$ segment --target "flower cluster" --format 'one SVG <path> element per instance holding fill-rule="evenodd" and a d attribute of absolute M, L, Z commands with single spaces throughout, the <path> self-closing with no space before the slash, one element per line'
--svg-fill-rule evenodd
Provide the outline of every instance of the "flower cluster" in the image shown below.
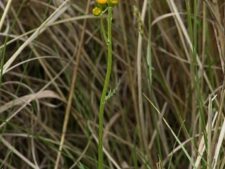
<path fill-rule="evenodd" d="M 119 2 L 119 0 L 96 0 L 96 4 L 92 11 L 93 15 L 98 16 L 109 6 L 112 6 L 110 7 L 117 5 Z"/>

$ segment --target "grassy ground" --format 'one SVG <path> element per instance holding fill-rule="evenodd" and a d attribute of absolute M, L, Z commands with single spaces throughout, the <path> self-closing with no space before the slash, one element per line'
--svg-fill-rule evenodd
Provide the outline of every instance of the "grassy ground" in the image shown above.
<path fill-rule="evenodd" d="M 225 91 L 224 75 L 225 51 L 225 3 L 221 0 L 121 0 L 118 6 L 114 8 L 112 30 L 113 52 L 113 64 L 109 87 L 110 95 L 105 103 L 103 144 L 104 148 L 104 169 L 225 169 L 225 145 L 224 141 L 225 131 L 224 105 Z M 35 168 L 50 169 L 96 169 L 98 161 L 98 116 L 100 100 L 106 71 L 107 53 L 107 47 L 101 32 L 100 17 L 95 17 L 91 13 L 95 0 L 1 0 L 0 5 L 0 103 L 0 168 L 7 169 L 26 169 Z M 101 17 L 106 21 L 106 14 Z"/>

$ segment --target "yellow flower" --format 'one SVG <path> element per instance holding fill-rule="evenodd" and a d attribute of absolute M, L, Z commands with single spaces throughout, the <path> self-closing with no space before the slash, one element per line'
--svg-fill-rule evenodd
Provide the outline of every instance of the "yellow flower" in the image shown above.
<path fill-rule="evenodd" d="M 99 4 L 106 4 L 107 2 L 107 0 L 97 0 L 95 1 Z"/>
<path fill-rule="evenodd" d="M 97 7 L 94 7 L 92 11 L 93 15 L 98 16 L 102 13 L 102 9 L 101 8 L 96 6 Z"/>

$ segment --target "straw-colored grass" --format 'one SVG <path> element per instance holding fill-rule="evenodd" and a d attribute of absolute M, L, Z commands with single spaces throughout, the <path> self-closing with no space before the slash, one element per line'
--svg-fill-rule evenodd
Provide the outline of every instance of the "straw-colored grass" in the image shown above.
<path fill-rule="evenodd" d="M 106 169 L 225 169 L 225 163 L 225 113 L 224 103 L 225 93 L 224 73 L 225 51 L 224 1 L 214 0 L 194 1 L 176 0 L 120 0 L 119 5 L 113 8 L 112 33 L 112 70 L 105 96 L 102 102 L 104 105 L 99 115 L 99 107 L 107 68 L 108 52 L 106 36 L 102 34 L 102 25 L 107 25 L 107 11 L 101 16 L 93 16 L 91 12 L 95 4 L 95 0 L 1 0 L 0 5 L 0 130 L 0 168 L 19 169 L 53 169 L 96 169 L 99 163 Z M 103 160 L 99 162 L 99 158 L 99 153 L 103 153 Z M 100 150 L 98 147 L 100 137 Z"/>

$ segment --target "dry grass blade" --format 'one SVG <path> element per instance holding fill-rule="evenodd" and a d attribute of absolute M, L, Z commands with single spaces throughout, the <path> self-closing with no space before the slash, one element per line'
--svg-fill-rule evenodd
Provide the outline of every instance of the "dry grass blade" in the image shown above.
<path fill-rule="evenodd" d="M 16 147 L 14 147 L 6 140 L 1 136 L 0 137 L 0 141 L 7 147 L 9 147 L 7 148 L 11 151 L 24 161 L 24 163 L 28 164 L 31 168 L 35 169 L 39 169 L 39 167 L 37 166 L 28 159 L 23 155 L 16 149 L 14 148 Z"/>
<path fill-rule="evenodd" d="M 203 154 L 206 149 L 206 145 L 205 145 L 206 143 L 204 142 L 204 138 L 202 135 L 200 142 L 198 146 L 198 155 L 196 160 L 195 161 L 195 168 L 199 168 L 202 158 Z M 210 127 L 212 129 L 214 126 L 217 118 L 218 112 L 216 112 L 212 121 L 211 127 L 208 126 L 211 124 L 207 123 L 206 129 L 208 133 L 210 131 L 208 131 Z"/>
<path fill-rule="evenodd" d="M 222 149 L 223 149 L 222 146 L 223 146 L 222 144 L 225 137 L 225 118 L 224 118 L 221 130 L 219 136 L 215 151 L 215 153 L 213 157 L 213 162 L 212 166 L 213 164 L 213 169 L 215 169 L 217 165 L 218 161 L 219 154 Z"/>
<path fill-rule="evenodd" d="M 65 140 L 66 133 L 70 115 L 72 104 L 75 88 L 78 71 L 80 60 L 82 48 L 85 33 L 86 25 L 87 20 L 84 20 L 83 26 L 83 30 L 81 34 L 80 41 L 77 53 L 75 48 L 74 57 L 76 57 L 76 61 L 77 65 L 73 68 L 72 77 L 69 94 L 66 108 L 65 113 L 63 124 L 62 132 L 60 142 L 58 151 L 54 168 L 57 169 L 58 169 L 60 165 L 61 153 L 62 152 Z M 86 13 L 88 12 L 89 8 L 90 0 L 88 0 L 87 6 L 86 9 Z"/>
<path fill-rule="evenodd" d="M 0 114 L 12 107 L 25 104 L 29 104 L 31 102 L 35 100 L 37 100 L 45 98 L 53 98 L 61 100 L 61 98 L 54 92 L 49 90 L 45 90 L 43 91 L 39 91 L 41 92 L 31 94 L 17 98 L 1 106 L 0 107 Z"/>
<path fill-rule="evenodd" d="M 8 12 L 10 8 L 10 6 L 12 2 L 12 0 L 8 0 L 6 7 L 4 10 L 4 12 L 1 18 L 0 23 L 0 32 L 1 30 L 3 25 Z"/>
<path fill-rule="evenodd" d="M 68 3 L 69 0 L 66 0 L 56 9 L 52 15 L 51 14 L 47 20 L 40 25 L 32 35 L 21 45 L 18 49 L 3 66 L 3 70 L 1 70 L 3 75 L 5 74 L 7 70 L 11 65 L 14 61 L 25 48 L 26 47 L 36 38 L 44 31 L 56 20 L 67 10 L 69 6 Z"/>
<path fill-rule="evenodd" d="M 141 136 L 140 136 L 143 143 L 144 149 L 148 150 L 147 149 L 146 134 L 145 128 L 144 115 L 143 107 L 142 90 L 142 46 L 143 48 L 142 44 L 143 42 L 142 33 L 140 29 L 138 34 L 137 49 L 137 74 L 138 92 L 138 97 L 139 115 L 139 123 L 141 131 Z M 145 20 L 145 16 L 146 16 L 148 0 L 145 0 L 143 3 L 141 15 L 141 18 L 138 18 L 143 22 Z M 141 30 L 141 25 L 139 25 L 139 26 Z"/>
<path fill-rule="evenodd" d="M 173 130 L 170 126 L 169 124 L 163 116 L 162 119 L 165 124 L 168 128 L 169 130 L 172 134 L 178 143 L 181 148 L 184 152 L 189 161 L 191 165 L 192 165 L 195 169 L 194 164 L 193 160 L 184 146 L 184 143 L 181 142 Z M 154 105 L 150 99 L 145 96 L 145 97 L 147 100 L 153 107 L 157 112 L 160 116 L 161 113 L 155 105 Z"/>

